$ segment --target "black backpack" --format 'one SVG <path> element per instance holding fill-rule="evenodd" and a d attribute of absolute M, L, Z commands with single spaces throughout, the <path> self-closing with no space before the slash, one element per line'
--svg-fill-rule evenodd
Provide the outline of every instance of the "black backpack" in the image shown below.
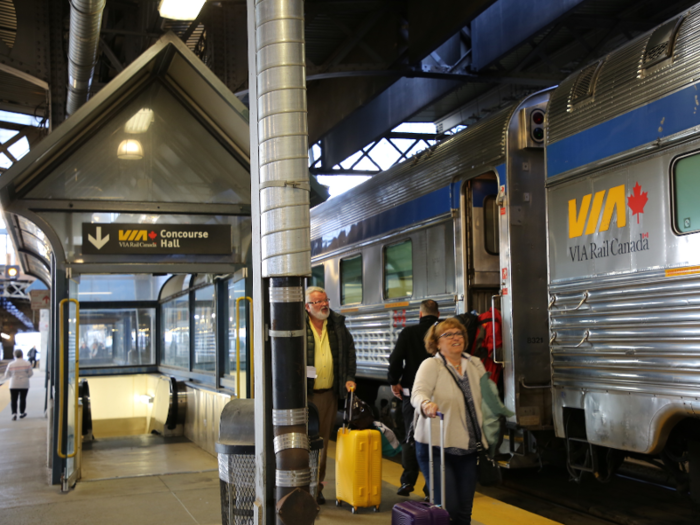
<path fill-rule="evenodd" d="M 460 314 L 454 317 L 466 328 L 467 334 L 467 339 L 465 349 L 466 352 L 471 354 L 479 323 L 478 316 L 472 313 L 467 312 L 467 313 Z"/>

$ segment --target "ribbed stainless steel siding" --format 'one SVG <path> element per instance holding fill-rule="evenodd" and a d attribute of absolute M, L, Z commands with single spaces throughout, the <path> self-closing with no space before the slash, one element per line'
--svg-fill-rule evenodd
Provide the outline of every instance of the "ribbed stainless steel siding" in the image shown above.
<path fill-rule="evenodd" d="M 673 65 L 640 78 L 640 65 L 652 30 L 605 57 L 598 79 L 593 102 L 574 107 L 572 111 L 568 110 L 569 97 L 578 72 L 567 78 L 554 93 L 551 99 L 548 111 L 547 144 L 551 144 L 639 107 L 664 97 L 698 80 L 698 60 L 700 60 L 700 6 L 693 6 L 680 28 L 674 52 Z"/>
<path fill-rule="evenodd" d="M 631 392 L 637 394 L 696 397 L 700 395 L 700 275 L 677 277 L 665 277 L 664 271 L 577 282 L 549 288 L 557 299 L 550 311 L 550 328 L 556 337 L 552 347 L 553 387 Z M 574 310 L 586 290 L 590 295 L 580 309 Z M 587 331 L 589 335 L 586 341 L 580 345 Z"/>
<path fill-rule="evenodd" d="M 381 306 L 362 308 L 360 312 L 347 315 L 346 324 L 353 337 L 356 353 L 358 377 L 372 378 L 386 381 L 389 363 L 389 357 L 403 328 L 418 323 L 420 301 L 413 301 L 406 309 L 388 309 Z M 452 317 L 455 313 L 454 296 L 434 298 L 438 303 L 441 318 Z"/>
<path fill-rule="evenodd" d="M 495 166 L 505 162 L 506 132 L 514 107 L 503 110 L 471 126 L 454 137 L 440 144 L 433 151 L 428 151 L 376 176 L 354 189 L 314 208 L 311 213 L 311 238 L 316 239 L 345 227 L 446 186 L 458 175 L 477 174 L 478 170 L 486 166 Z"/>

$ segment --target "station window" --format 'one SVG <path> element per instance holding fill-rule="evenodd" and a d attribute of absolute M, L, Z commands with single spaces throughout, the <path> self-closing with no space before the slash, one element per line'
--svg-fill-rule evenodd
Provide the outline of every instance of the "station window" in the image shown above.
<path fill-rule="evenodd" d="M 309 281 L 309 286 L 317 286 L 325 289 L 325 278 L 324 265 L 323 264 L 312 267 L 312 275 Z"/>
<path fill-rule="evenodd" d="M 498 208 L 495 195 L 490 195 L 484 198 L 483 208 L 484 218 L 484 240 L 486 252 L 492 255 L 499 255 L 499 233 Z"/>
<path fill-rule="evenodd" d="M 214 286 L 210 285 L 196 290 L 194 294 L 195 296 L 194 319 L 194 360 L 193 369 L 196 370 L 213 372 L 215 370 L 216 356 L 216 320 L 215 316 L 216 308 L 215 298 L 216 298 Z"/>
<path fill-rule="evenodd" d="M 340 260 L 340 267 L 341 305 L 358 303 L 362 303 L 362 254 L 356 256 Z"/>
<path fill-rule="evenodd" d="M 412 295 L 413 288 L 412 255 L 412 241 L 408 240 L 397 244 L 384 247 L 384 295 L 385 299 L 391 299 L 401 297 L 407 297 Z"/>
<path fill-rule="evenodd" d="M 189 369 L 190 332 L 189 295 L 182 295 L 162 305 L 162 314 L 164 333 L 164 346 L 162 352 L 162 359 L 161 363 L 168 366 L 172 366 Z"/>
<path fill-rule="evenodd" d="M 687 233 L 700 231 L 700 207 L 698 207 L 697 196 L 700 195 L 700 154 L 696 154 L 682 159 L 675 163 L 673 174 L 674 198 L 674 215 L 676 231 L 680 233 Z"/>
<path fill-rule="evenodd" d="M 155 329 L 155 308 L 125 308 L 123 309 L 110 309 L 88 310 L 81 311 L 80 320 L 80 331 L 79 358 L 81 367 L 130 366 L 150 365 L 155 364 L 152 335 Z"/>

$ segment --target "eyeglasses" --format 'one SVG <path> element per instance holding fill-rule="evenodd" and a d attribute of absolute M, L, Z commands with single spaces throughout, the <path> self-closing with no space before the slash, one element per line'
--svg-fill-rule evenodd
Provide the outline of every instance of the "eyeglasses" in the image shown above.
<path fill-rule="evenodd" d="M 315 306 L 321 305 L 325 304 L 330 305 L 330 300 L 328 299 L 323 300 L 313 301 L 307 302 L 307 304 Z"/>
<path fill-rule="evenodd" d="M 457 337 L 464 338 L 464 336 L 462 332 L 458 331 L 454 332 L 446 332 L 440 335 L 439 338 L 452 338 Z"/>

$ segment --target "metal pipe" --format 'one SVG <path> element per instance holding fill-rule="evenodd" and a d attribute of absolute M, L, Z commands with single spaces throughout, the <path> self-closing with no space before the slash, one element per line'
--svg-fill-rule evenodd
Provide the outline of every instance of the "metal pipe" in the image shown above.
<path fill-rule="evenodd" d="M 275 474 L 278 524 L 292 518 L 296 524 L 311 523 L 319 508 L 309 493 L 310 477 L 306 390 L 306 332 L 303 279 L 311 274 L 308 152 L 304 36 L 303 0 L 255 0 L 255 28 L 257 116 L 255 120 L 258 130 L 259 185 L 262 277 L 270 280 L 270 321 L 273 421 L 276 467 Z M 299 498 L 298 488 L 307 493 Z"/>
<path fill-rule="evenodd" d="M 87 101 L 92 80 L 99 42 L 103 11 L 107 0 L 70 0 L 71 7 L 70 14 L 70 24 L 68 62 L 68 90 L 66 106 L 66 115 L 70 116 L 83 104 Z"/>

